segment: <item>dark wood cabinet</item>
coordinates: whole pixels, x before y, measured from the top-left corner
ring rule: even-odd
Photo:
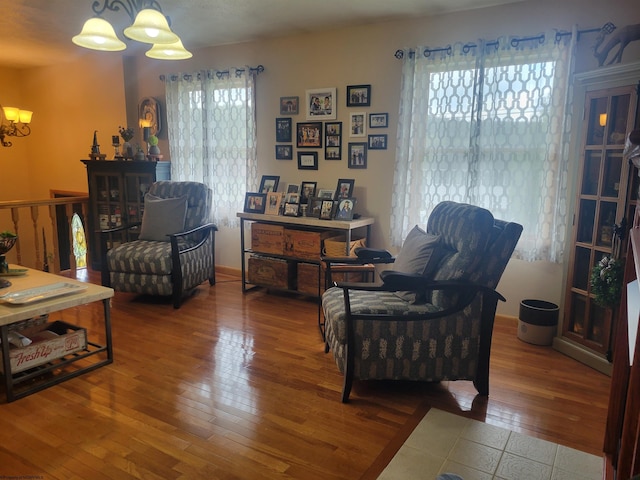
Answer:
[[[90,266],[95,270],[101,270],[101,259],[99,231],[141,221],[144,208],[144,196],[153,182],[157,180],[170,180],[170,162],[137,161],[88,160],[82,160],[87,169],[89,192],[89,217],[87,221],[87,235]],[[119,236],[113,236],[111,242],[115,245],[130,239],[121,237],[124,233]]]

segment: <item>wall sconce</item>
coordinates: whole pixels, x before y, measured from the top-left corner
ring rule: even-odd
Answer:
[[[126,44],[117,37],[112,25],[106,20],[100,17],[105,10],[118,11],[123,8],[129,16],[133,24],[123,30],[124,35],[133,40],[144,43],[152,44],[154,46],[144,54],[151,58],[173,60],[191,58],[192,54],[184,48],[180,39],[170,28],[168,19],[163,14],[160,6],[156,0],[105,0],[101,8],[99,0],[92,2],[92,9],[96,16],[86,21],[83,26],[81,33],[72,38],[72,43],[85,48],[103,51],[121,51],[126,49]]]
[[[0,123],[0,143],[5,147],[11,147],[13,142],[5,141],[5,136],[25,137],[31,134],[30,124],[33,112],[13,107],[2,107],[2,111],[4,112],[4,116],[8,122],[8,124],[4,123],[5,122]]]
[[[607,114],[605,113],[601,113],[599,116],[599,124],[602,128],[603,127],[606,125],[607,119]]]

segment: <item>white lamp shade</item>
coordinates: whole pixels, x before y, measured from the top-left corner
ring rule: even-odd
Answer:
[[[178,36],[170,30],[166,17],[160,12],[153,9],[143,9],[137,15],[134,24],[124,29],[124,35],[131,39],[144,43],[157,44],[171,44],[180,40]]]
[[[185,49],[181,41],[179,39],[177,42],[170,44],[155,44],[150,50],[145,53],[146,57],[163,60],[178,60],[192,58],[192,53]]]
[[[86,21],[80,34],[73,37],[72,40],[74,44],[86,48],[103,51],[119,51],[127,49],[125,43],[118,39],[111,24],[102,18],[95,17]]]
[[[12,122],[16,122],[19,118],[19,112],[20,112],[19,108],[15,107],[3,107],[4,114],[7,120],[8,121]]]
[[[29,124],[31,121],[33,113],[32,111],[20,110],[19,115],[19,121],[24,124]]]

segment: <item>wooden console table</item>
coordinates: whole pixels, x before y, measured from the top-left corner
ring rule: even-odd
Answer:
[[[20,304],[13,304],[0,300],[0,332],[3,373],[7,402],[18,399],[111,363],[113,358],[110,312],[110,299],[114,294],[113,289],[35,270],[28,269],[24,276],[10,276],[11,286],[0,291],[0,296],[59,283],[63,283],[81,286],[82,290],[62,296]],[[63,358],[19,373],[12,373],[11,368],[8,335],[11,326],[22,321],[102,300],[104,313],[105,346],[90,342],[87,334],[85,349]],[[16,392],[15,386],[23,383],[28,385]],[[66,369],[62,368],[75,362],[74,368]]]

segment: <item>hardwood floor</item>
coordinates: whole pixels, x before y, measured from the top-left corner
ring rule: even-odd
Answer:
[[[255,291],[242,295],[239,278],[219,273],[216,286],[204,285],[176,311],[169,302],[116,293],[112,306],[114,363],[12,403],[0,402],[0,476],[39,475],[45,479],[200,479],[338,479],[375,478],[424,414],[433,406],[601,456],[608,397],[609,378],[547,347],[532,346],[517,340],[515,319],[497,319],[491,361],[491,397],[478,398],[470,382],[445,382],[435,385],[388,382],[355,382],[349,405],[340,403],[342,380],[330,353],[325,355],[317,324],[317,305],[307,300]],[[90,335],[99,335],[101,310],[98,305],[74,308],[54,317],[87,327]]]

